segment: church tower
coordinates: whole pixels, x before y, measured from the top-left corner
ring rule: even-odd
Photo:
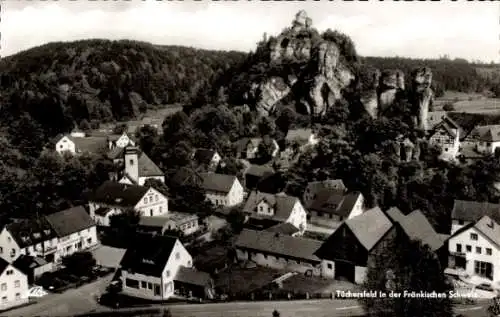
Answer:
[[[138,147],[130,146],[125,148],[124,154],[125,166],[125,174],[133,181],[138,184],[139,182],[139,168],[138,163],[139,155],[139,151]]]

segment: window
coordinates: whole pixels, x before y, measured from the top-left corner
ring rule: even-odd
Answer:
[[[7,284],[6,283],[2,283],[1,285],[1,289],[2,291],[6,291],[7,289]]]
[[[170,271],[168,270],[167,269],[166,274],[167,278],[170,277]]]
[[[488,255],[492,255],[492,249],[490,248],[486,248],[486,254]]]
[[[259,211],[263,212],[261,211],[263,211],[263,206],[259,206]]]
[[[457,244],[456,247],[456,251],[460,253],[461,251],[462,253],[462,245],[461,244]]]
[[[16,293],[15,295],[15,299],[18,300],[20,300],[21,296],[20,297],[20,293]]]
[[[466,245],[466,251],[468,252],[472,252],[472,247],[470,245]]]
[[[67,252],[71,252],[72,248],[72,246],[67,246],[66,249]]]
[[[267,255],[265,254],[263,254],[263,258],[266,259],[267,259]]]
[[[191,261],[188,261],[188,266],[191,266],[192,265]]]
[[[20,281],[18,280],[16,280],[14,284],[15,286],[15,288],[19,288],[20,286]]]
[[[143,281],[141,281],[141,288],[147,288],[147,282]]]
[[[129,165],[132,165],[130,166],[134,165],[134,160],[132,159],[129,160]]]
[[[92,242],[92,238],[88,238],[87,241],[88,244],[91,244]]]
[[[139,287],[139,281],[133,279],[127,278],[126,277],[125,284],[126,286],[131,288],[135,288],[138,289]]]
[[[157,202],[159,199],[158,195],[155,195],[155,201]]]
[[[331,263],[328,263],[327,266],[327,267],[330,271],[333,267]]]
[[[144,199],[144,203],[147,204],[148,203],[148,199],[146,196]]]
[[[476,241],[478,240],[478,235],[475,233],[471,233],[470,235],[470,239]]]
[[[151,290],[153,289],[153,284],[150,282],[148,282],[148,289]]]
[[[8,242],[11,242],[12,238],[11,240],[11,237],[9,237],[7,238]]]
[[[476,247],[476,252],[477,254],[481,254],[482,250],[481,251],[481,247]]]
[[[176,252],[175,257],[178,261],[180,258],[180,253],[178,252]]]
[[[13,274],[13,270],[7,270],[6,274],[8,275],[12,275]]]
[[[162,213],[162,206],[159,207],[159,212]]]
[[[458,220],[458,224],[460,225],[464,225],[464,221],[462,220]]]
[[[151,195],[149,198],[149,202],[152,203],[153,202],[153,198]]]
[[[2,298],[2,302],[7,302],[7,296],[3,296]]]
[[[10,255],[12,258],[15,257],[16,253],[16,250],[15,249],[11,249]]]
[[[491,279],[492,277],[492,264],[488,262],[476,261],[475,262],[475,268],[474,270],[477,275],[485,277]]]
[[[448,148],[445,148],[445,152],[448,152]]]
[[[153,209],[150,209],[150,216],[153,216]]]

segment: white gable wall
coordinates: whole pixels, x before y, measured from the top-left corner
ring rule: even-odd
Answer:
[[[141,216],[154,216],[167,215],[169,211],[168,208],[168,198],[155,189],[151,187],[148,191],[135,207],[141,214]]]
[[[10,263],[16,260],[21,254],[21,249],[10,233],[6,228],[3,228],[0,234],[0,256],[5,260]]]
[[[301,203],[297,200],[291,212],[289,217],[286,222],[293,224],[296,227],[301,231],[301,233],[305,232],[307,228],[307,214]]]
[[[61,154],[65,152],[68,152],[72,154],[75,154],[76,152],[76,147],[75,143],[66,136],[63,136],[56,144],[56,153],[57,151],[60,155]]]
[[[27,303],[28,301],[28,279],[26,275],[12,265],[8,265],[0,276],[0,309],[4,309],[15,306]]]
[[[163,288],[164,298],[170,298],[174,293],[174,279],[178,271],[180,266],[189,267],[193,267],[193,261],[192,257],[179,240],[177,240],[171,254],[165,267],[162,274]]]

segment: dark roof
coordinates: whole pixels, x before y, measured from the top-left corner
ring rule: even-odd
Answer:
[[[81,152],[96,153],[103,151],[108,147],[108,141],[106,137],[75,137],[67,136],[70,140],[74,142],[76,147],[77,151]]]
[[[420,240],[424,244],[428,245],[433,251],[437,250],[442,247],[445,241],[445,238],[437,233],[423,213],[419,210],[416,210],[405,216],[397,208],[393,208],[387,212],[392,214],[391,218],[392,218],[394,222],[399,223],[403,230],[410,239],[415,240]]]
[[[292,224],[287,222],[283,222],[285,223],[280,223],[267,229],[266,230],[266,231],[280,233],[286,235],[290,235],[290,236],[300,231],[299,230],[299,229]]]
[[[498,246],[500,246],[500,227],[497,222],[494,221],[494,220],[487,216],[483,216],[474,226],[477,230],[481,232]]]
[[[386,213],[393,222],[399,222],[404,219],[405,215],[396,207],[392,207],[386,211]]]
[[[376,244],[385,234],[388,231],[392,228],[392,222],[378,206],[367,211],[360,215],[347,220],[344,223],[352,232],[361,244],[369,251],[373,248]]]
[[[362,194],[359,192],[353,192],[346,194],[333,189],[324,189],[322,192],[318,193],[317,199],[314,200],[310,206],[309,209],[326,213],[330,214],[334,214],[343,217],[348,217],[352,211],[357,201]]]
[[[120,147],[115,147],[107,153],[107,157],[112,160],[121,159],[123,159],[124,153],[124,148]]]
[[[468,201],[460,200],[455,200],[451,215],[452,220],[461,220],[465,221],[474,222],[478,221],[482,216],[487,215],[494,219],[495,221],[500,223],[500,204],[496,204],[485,202]]]
[[[100,216],[106,216],[107,213],[111,211],[111,208],[107,207],[101,207],[94,211],[94,214]]]
[[[61,211],[46,216],[47,220],[56,233],[59,238],[64,237],[69,235],[89,228],[96,225],[86,211],[83,206],[77,206]]]
[[[163,228],[167,222],[168,222],[169,218],[164,216],[142,216],[141,218],[140,216],[139,226],[150,227],[154,227]]]
[[[314,254],[323,242],[310,239],[294,237],[273,232],[265,231],[259,231],[244,229],[237,238],[235,245],[238,248],[253,250],[292,258],[319,262],[321,260]]]
[[[17,221],[6,225],[6,230],[11,234],[13,238],[19,246],[21,248],[30,246],[35,245],[41,242],[52,239],[56,237],[56,233],[49,223],[45,217],[42,217],[37,220],[32,219]]]
[[[174,279],[176,281],[187,284],[199,286],[209,286],[212,280],[209,274],[205,272],[198,271],[193,268],[189,268],[182,266],[180,266]]]
[[[8,262],[4,259],[0,257],[0,274],[2,274],[9,265],[9,262]]]
[[[124,255],[120,263],[122,270],[124,270],[149,276],[160,277],[174,248],[177,238],[169,236],[153,236],[146,234],[137,234],[132,241]]]
[[[275,171],[271,166],[265,165],[260,165],[252,164],[245,172],[246,175],[250,175],[260,177],[271,175],[275,173]]]
[[[45,265],[49,263],[44,259],[40,257],[36,257],[27,255],[20,255],[13,263],[14,266],[23,272],[23,273],[28,274],[34,269]]]
[[[201,173],[200,176],[202,177],[203,181],[201,186],[204,190],[213,192],[228,193],[231,189],[235,181],[237,181],[237,177],[233,175],[229,175],[213,173]]]
[[[269,204],[274,207],[274,216],[267,216],[263,215],[260,217],[268,217],[276,220],[285,221],[288,219],[296,203],[299,202],[299,199],[295,197],[282,194],[272,194],[255,191],[252,191],[249,196],[247,200],[243,209],[244,212],[251,214],[252,217],[259,216],[261,215],[257,215],[257,207],[260,202],[264,200]]]
[[[136,185],[124,184],[112,181],[106,181],[90,196],[89,200],[92,202],[102,203],[113,206],[134,207],[144,196],[149,189],[148,187]]]
[[[347,190],[347,189],[342,180],[343,179],[327,179],[329,180],[317,181],[309,182],[307,185],[306,189],[309,193],[316,194],[325,190],[326,189],[345,191]]]
[[[210,164],[214,156],[217,152],[215,150],[203,149],[198,149],[195,151],[194,158],[198,163],[205,164]]]
[[[138,163],[139,169],[139,177],[164,176],[164,174],[162,170],[143,152],[139,155]]]

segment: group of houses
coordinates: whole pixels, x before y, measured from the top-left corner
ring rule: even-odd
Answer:
[[[485,156],[490,155],[495,153],[496,149],[500,147],[500,125],[482,125],[467,129],[462,127],[449,117],[445,111],[436,111],[434,112],[429,112],[428,119],[429,140],[430,144],[436,145],[440,148],[442,153],[441,158],[445,160],[452,161],[459,160],[463,162],[468,163]]]

